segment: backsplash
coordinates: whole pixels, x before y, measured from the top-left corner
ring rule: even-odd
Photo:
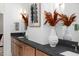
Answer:
[[[74,48],[73,45],[78,46],[78,42],[77,42],[66,40],[59,39],[59,43],[58,44],[65,46]]]
[[[25,32],[21,32],[17,33],[11,33],[11,36],[17,36],[15,37],[21,36],[25,36]]]

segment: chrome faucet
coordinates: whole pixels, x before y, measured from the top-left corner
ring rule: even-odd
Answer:
[[[77,51],[77,45],[73,44],[75,45],[71,45],[75,47],[75,51]]]

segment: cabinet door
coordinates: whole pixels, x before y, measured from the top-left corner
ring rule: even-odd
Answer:
[[[17,40],[16,39],[12,39],[11,47],[12,55],[15,56],[19,56],[20,54],[20,46]]]
[[[23,55],[26,56],[35,56],[35,49],[28,45],[24,45],[23,51]]]
[[[36,50],[36,56],[48,56],[48,55],[38,50]]]
[[[22,56],[24,55],[24,45],[21,41],[20,43],[19,50],[19,55]]]
[[[12,49],[12,55],[17,56],[35,56],[35,49],[30,46],[19,41],[15,39],[12,39],[12,46],[11,51]]]
[[[14,54],[15,56],[19,56],[20,54],[20,50],[18,49],[20,49],[18,45],[16,44],[14,44]]]

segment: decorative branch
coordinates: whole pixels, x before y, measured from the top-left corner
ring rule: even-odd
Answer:
[[[44,11],[45,15],[45,18],[46,20],[44,24],[46,24],[48,22],[51,26],[55,26],[59,21],[57,17],[58,17],[58,12],[57,14],[56,9],[53,14],[53,15],[52,17],[52,13]]]
[[[67,15],[61,14],[57,14],[62,18],[60,18],[64,23],[64,25],[69,26],[74,22],[76,17],[75,14],[72,14],[72,15],[68,17]]]
[[[28,16],[27,16],[23,14],[21,14],[22,16],[23,22],[24,20],[25,27],[27,30],[28,22]]]

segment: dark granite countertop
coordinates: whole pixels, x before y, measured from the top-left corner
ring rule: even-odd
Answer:
[[[50,56],[64,56],[59,53],[61,53],[65,51],[70,51],[74,52],[76,51],[72,48],[58,44],[56,47],[50,47],[49,44],[45,45],[42,45],[35,42],[31,41],[24,37],[13,37],[20,41],[31,46],[32,47],[37,49],[49,55]],[[78,51],[75,53],[79,53],[79,51]]]

